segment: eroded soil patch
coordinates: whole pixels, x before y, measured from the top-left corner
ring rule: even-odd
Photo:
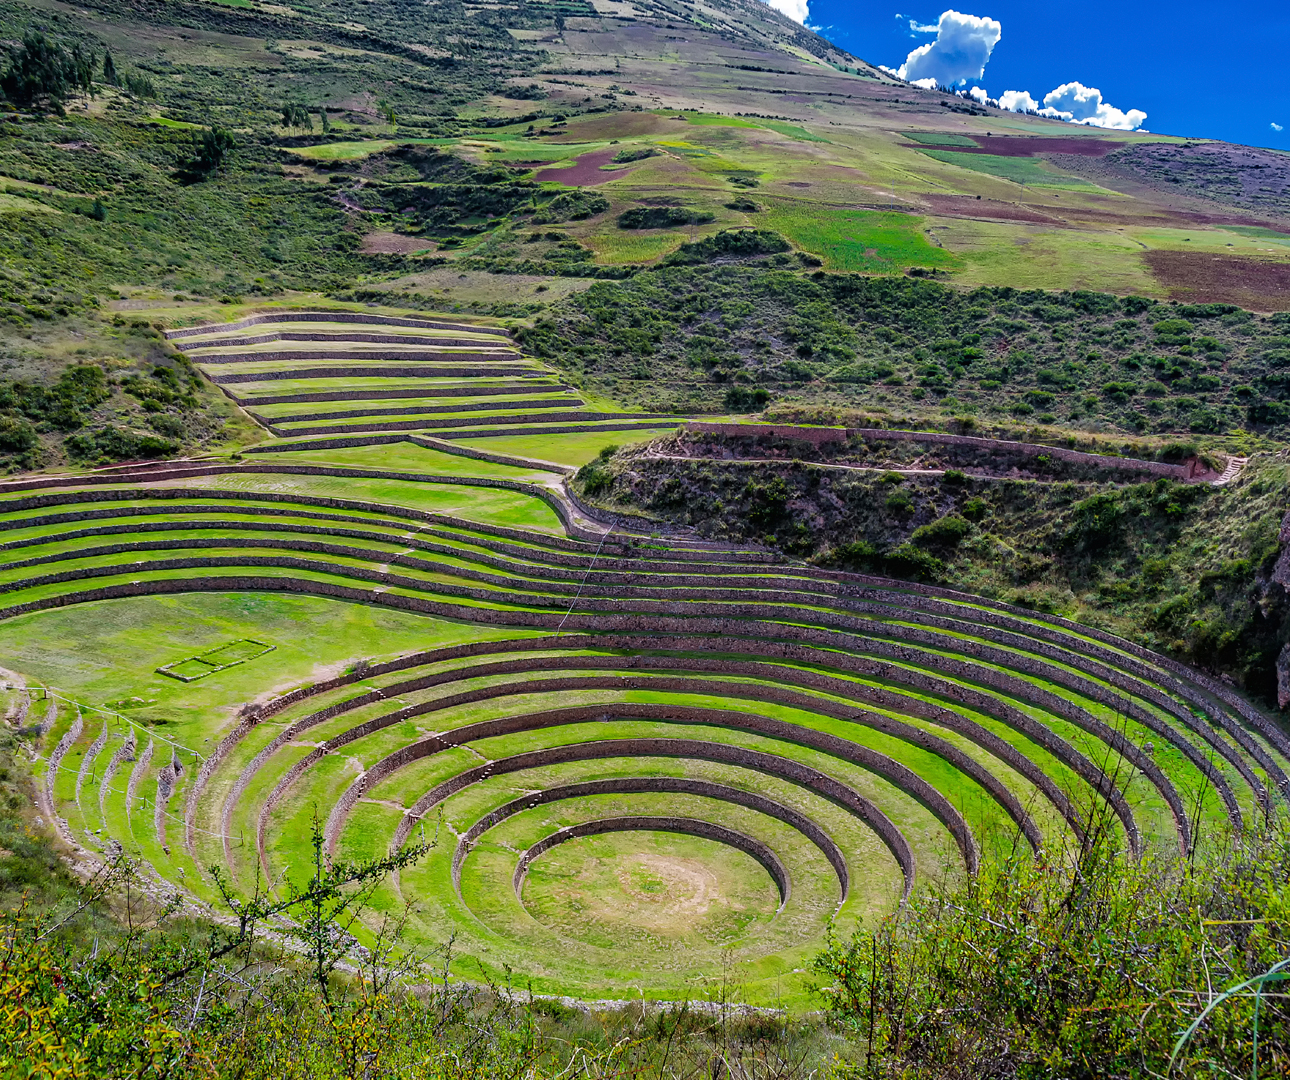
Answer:
[[[1290,263],[1210,253],[1157,250],[1143,253],[1143,258],[1157,279],[1169,289],[1172,298],[1186,301],[1231,303],[1257,311],[1290,311]]]

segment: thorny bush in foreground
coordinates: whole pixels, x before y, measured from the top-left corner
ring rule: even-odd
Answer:
[[[1286,983],[1266,975],[1290,955],[1290,840],[1281,832],[1210,844],[1219,855],[1192,860],[1156,853],[1131,863],[1107,841],[1095,842],[1072,867],[1016,859],[984,868],[977,880],[957,890],[920,895],[872,931],[860,931],[848,943],[834,939],[815,963],[832,1021],[868,1044],[864,1062],[848,1071],[853,1077],[1036,1077],[1091,1078],[1164,1076],[1273,1077],[1290,1072],[1290,1006]],[[1179,1038],[1200,1018],[1189,1038]]]

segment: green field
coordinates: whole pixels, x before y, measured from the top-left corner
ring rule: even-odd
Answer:
[[[977,147],[977,142],[965,136],[948,133],[917,131],[916,132],[903,132],[904,137],[922,145],[941,147],[959,146],[964,147]]]
[[[813,1077],[1060,1072],[1129,1076],[1091,1053],[1153,1023],[1171,1032],[1284,943],[1284,852],[1262,878],[1239,861],[1285,825],[1290,729],[1276,704],[1290,617],[1283,521],[1290,488],[1290,259],[1277,161],[1222,144],[1065,125],[895,80],[766,5],[354,5],[226,0],[183,6],[0,0],[4,72],[27,63],[42,87],[5,75],[0,182],[0,892],[32,889],[32,927],[76,909],[93,861],[125,856],[143,888],[86,905],[29,971],[7,928],[0,977],[30,1028],[87,1002],[74,1039],[25,1044],[14,1060],[117,1048],[150,1064],[48,1068],[85,1075],[465,1076]],[[416,859],[359,892],[368,906],[345,933],[318,932],[343,972],[279,1008],[303,964],[286,948],[300,911],[265,921],[260,942],[166,982],[167,957],[202,944],[231,897],[287,896],[313,867],[346,868],[416,850]],[[1249,881],[1240,899],[1181,904],[1206,982],[1152,934],[1167,905],[1101,897],[1095,854],[1116,874]],[[956,1034],[976,1005],[890,989],[919,978],[951,980],[979,962],[993,986],[1023,986],[986,1040]],[[874,977],[839,1016],[821,1012],[837,973],[818,961],[857,941],[850,969]],[[994,912],[920,968],[901,951],[928,925]],[[1044,1032],[1099,1032],[1068,1054],[1011,1037],[1054,999]],[[919,1012],[890,1046],[954,1044],[931,1065],[879,1060],[905,1003]],[[1136,986],[1131,1009],[1062,974],[1081,965]],[[152,927],[162,909],[184,928],[121,948],[113,919]],[[250,1015],[276,1052],[248,1067],[236,1050]],[[705,1054],[648,1066],[644,1049],[676,1037]],[[1223,1048],[1239,1044],[1244,997],[1214,1027]],[[1268,992],[1268,1052],[1279,1054],[1285,1005]],[[1030,874],[1068,886],[1052,895],[1000,887]],[[814,1041],[791,1062],[774,1058],[796,1024]],[[998,931],[1009,943],[990,957],[969,952]],[[214,1040],[171,1059],[194,1029]],[[384,1019],[406,1006],[420,1034]],[[1065,154],[1076,135],[1106,155]]]
[[[758,223],[782,233],[803,249],[820,255],[828,269],[840,272],[891,273],[910,265],[954,268],[957,264],[955,257],[929,243],[921,227],[920,219],[907,215],[817,207],[787,200],[768,201],[766,211],[758,216]]]
[[[951,596],[918,599],[891,582],[858,609],[843,601],[834,578],[748,550],[591,531],[571,536],[548,502],[518,491],[386,477],[460,467],[462,478],[551,484],[556,476],[398,444],[275,454],[273,471],[222,471],[115,492],[63,484],[32,506],[17,492],[0,501],[7,619],[0,619],[0,648],[29,678],[83,703],[84,722],[50,782],[71,829],[98,845],[102,828],[165,878],[209,898],[208,865],[223,865],[239,888],[300,865],[312,816],[326,820],[328,848],[346,857],[376,857],[410,839],[439,837],[425,858],[375,894],[374,918],[416,897],[408,940],[426,946],[455,934],[454,975],[468,979],[518,973],[538,992],[678,999],[733,976],[746,1000],[808,1006],[804,968],[831,926],[873,924],[911,887],[956,880],[1018,844],[1067,850],[1078,818],[1064,791],[1088,788],[1095,762],[1112,750],[1135,762],[1116,812],[1123,841],[1136,848],[1192,842],[1176,811],[1187,791],[1209,832],[1259,807],[1245,756],[1279,763],[1283,748],[1229,714],[1213,729],[1196,721],[1197,691],[1086,630],[1076,634],[1037,615]],[[579,465],[601,450],[603,433],[531,440],[479,439],[487,448]],[[153,751],[90,798],[66,776],[96,773],[94,759],[130,737]],[[239,641],[260,642],[243,662],[180,684],[155,668],[208,654],[217,660]],[[518,854],[566,829],[614,829],[617,817],[654,823],[560,843],[535,859],[519,892],[512,888]],[[141,802],[172,759],[183,766],[177,794]],[[260,724],[234,726],[247,702],[268,703],[296,692]],[[726,829],[722,841],[678,833],[672,819]],[[47,747],[69,732],[76,713],[59,705]],[[84,590],[105,587],[144,594],[101,600]],[[784,874],[782,897],[752,844]],[[54,611],[16,615],[20,604],[59,604]],[[718,617],[740,633],[709,637]],[[322,464],[335,474],[291,472]]]
[[[594,459],[607,445],[624,446],[647,441],[669,432],[670,427],[648,430],[555,435],[551,436],[502,436],[477,440],[459,440],[461,445],[499,453],[550,461],[569,466],[580,466]]]
[[[932,150],[920,150],[919,152],[941,162],[1014,182],[1021,185],[1052,187],[1073,190],[1095,189],[1095,185],[1076,177],[1062,174],[1041,162],[1030,158],[1006,157],[988,154],[969,154],[952,151]]]

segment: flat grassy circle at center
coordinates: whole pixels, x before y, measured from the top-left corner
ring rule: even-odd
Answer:
[[[635,953],[643,948],[670,951],[696,946],[730,945],[775,917],[780,895],[766,870],[747,853],[715,841],[666,832],[636,831],[573,839],[541,855],[531,864],[522,892],[523,905],[533,917],[558,934],[601,947],[628,947]]]

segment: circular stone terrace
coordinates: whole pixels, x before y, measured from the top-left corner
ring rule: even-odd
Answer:
[[[172,335],[229,393],[279,435],[247,464],[187,463],[0,484],[0,618],[34,630],[55,612],[66,626],[174,595],[302,598],[340,610],[375,608],[424,624],[429,645],[284,685],[279,650],[184,657],[221,719],[207,730],[151,724],[30,687],[7,692],[10,721],[42,726],[43,797],[72,840],[92,852],[119,843],[199,903],[212,900],[211,865],[239,890],[282,881],[305,864],[315,814],[331,857],[362,860],[428,841],[429,854],[381,887],[378,910],[410,905],[409,936],[423,945],[454,939],[454,972],[464,978],[503,977],[508,970],[540,992],[604,997],[680,997],[732,969],[749,1001],[770,1002],[795,985],[828,931],[875,920],[926,884],[959,881],[1020,848],[1058,858],[1104,828],[1134,855],[1158,847],[1183,852],[1288,807],[1290,744],[1280,727],[1224,685],[1117,637],[1052,616],[934,587],[813,569],[764,551],[607,528],[583,514],[537,464],[419,451],[460,470],[320,464],[317,442],[415,421],[420,436],[452,443],[450,419],[474,430],[661,423],[581,412],[583,405],[494,330],[424,320],[339,322],[335,313],[298,313]],[[235,657],[240,698],[202,669]]]

